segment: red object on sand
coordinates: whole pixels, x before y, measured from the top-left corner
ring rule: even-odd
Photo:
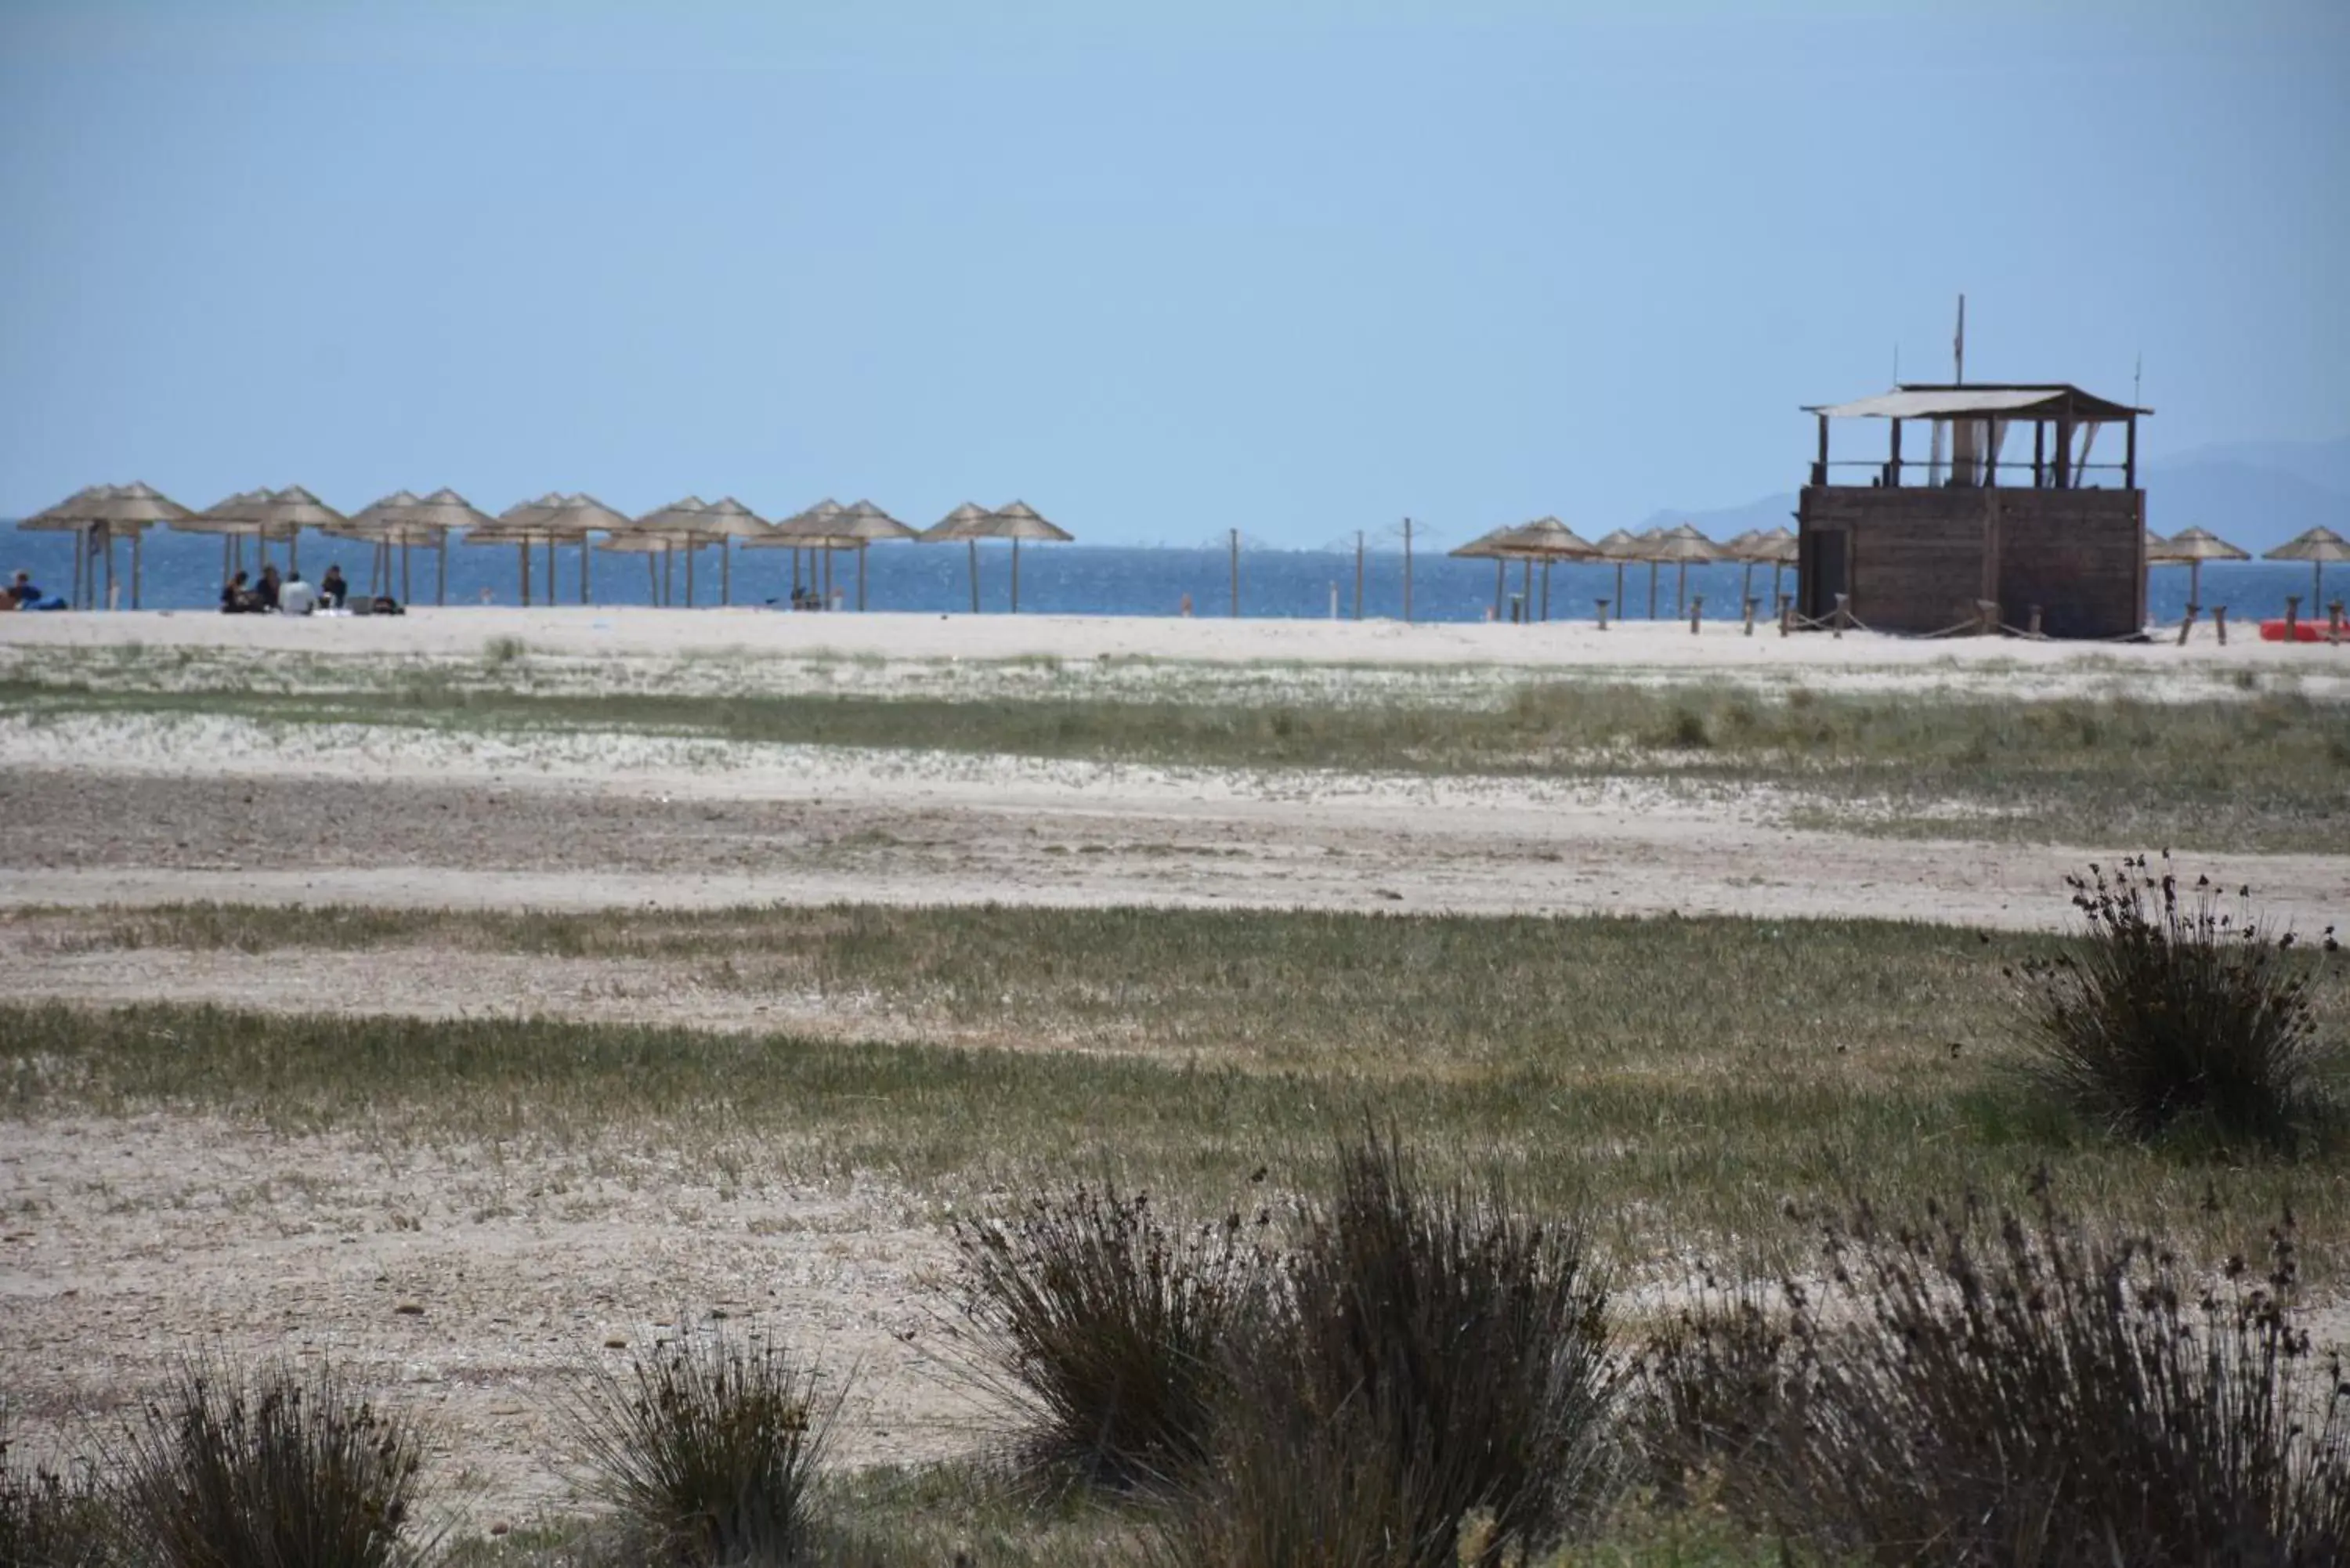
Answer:
[[[2281,619],[2263,620],[2260,625],[2260,637],[2265,641],[2320,642],[2327,640],[2326,628],[2324,623],[2304,619],[2293,623],[2293,634],[2289,639],[2287,631],[2288,623]]]

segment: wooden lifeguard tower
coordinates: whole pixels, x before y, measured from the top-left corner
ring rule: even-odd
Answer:
[[[1807,409],[1818,421],[1818,452],[1799,501],[1799,611],[1825,620],[1843,603],[1852,619],[1874,628],[1922,634],[1981,623],[1991,603],[2003,625],[2038,628],[2053,638],[2110,638],[2137,633],[2145,620],[2145,500],[2137,474],[2137,420],[2152,410],[2113,402],[2067,384],[1902,384],[1881,395]],[[1831,427],[1856,419],[1885,421],[1890,434],[1882,458],[1840,459],[1831,450]],[[1918,459],[1914,431],[1927,426],[1929,456]],[[2098,452],[2100,432],[2118,429]]]

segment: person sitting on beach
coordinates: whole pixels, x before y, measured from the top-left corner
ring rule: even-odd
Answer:
[[[247,587],[247,573],[239,569],[224,587],[220,596],[220,607],[223,614],[249,613],[251,595]]]
[[[348,595],[348,586],[338,564],[331,564],[317,587],[321,604],[325,607],[338,610],[344,607]]]
[[[309,615],[316,608],[318,597],[317,589],[304,580],[298,570],[290,572],[279,591],[277,607],[279,613],[288,615]]]
[[[265,611],[273,611],[278,608],[281,588],[281,578],[275,565],[265,565],[254,591],[254,596],[258,602],[258,607]]]
[[[27,608],[37,603],[41,597],[40,590],[32,583],[28,570],[20,569],[16,571],[5,596],[6,609],[15,610]]]

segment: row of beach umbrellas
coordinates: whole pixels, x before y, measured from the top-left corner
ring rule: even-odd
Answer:
[[[1549,568],[1559,562],[1611,563],[1616,566],[1616,605],[1622,613],[1625,567],[1643,563],[1649,566],[1648,614],[1653,619],[1659,609],[1659,569],[1667,563],[1677,566],[1676,616],[1686,603],[1688,566],[1725,561],[1745,565],[1742,597],[1752,598],[1753,570],[1766,565],[1773,570],[1773,596],[1775,603],[1783,570],[1797,561],[1797,535],[1786,527],[1752,530],[1726,542],[1716,542],[1689,524],[1638,532],[1619,529],[1596,541],[1586,540],[1554,515],[1526,524],[1495,530],[1451,551],[1452,556],[1496,561],[1495,619],[1500,619],[1510,563],[1523,564],[1523,598],[1529,618],[1548,619]],[[1535,607],[1534,566],[1544,567],[1538,613]]]
[[[979,611],[978,540],[1011,541],[1011,608],[1018,608],[1019,548],[1024,542],[1068,542],[1074,537],[1021,501],[990,510],[967,502],[925,530],[901,523],[868,500],[846,507],[829,499],[779,521],[769,521],[731,496],[711,503],[691,495],[633,519],[588,494],[551,493],[490,516],[450,489],[421,495],[400,490],[347,516],[300,486],[239,493],[203,511],[191,510],[143,483],[91,486],[23,522],[26,528],[73,531],[79,535],[73,603],[99,603],[97,574],[102,563],[109,594],[114,586],[115,541],[128,538],[131,547],[131,603],[137,605],[140,538],[153,525],[222,537],[224,578],[243,566],[244,540],[254,539],[265,565],[271,540],[286,544],[290,566],[298,569],[298,536],[307,529],[371,546],[372,590],[389,593],[396,572],[400,600],[410,599],[410,548],[428,547],[436,553],[436,600],[446,601],[446,546],[453,535],[468,544],[513,546],[518,551],[523,602],[531,602],[533,548],[544,553],[546,601],[556,602],[556,550],[568,545],[579,550],[579,600],[590,597],[590,549],[644,556],[655,599],[669,603],[676,558],[683,556],[686,602],[693,603],[695,558],[707,546],[720,550],[721,601],[731,604],[732,547],[792,549],[795,597],[805,591],[829,600],[834,553],[853,550],[858,561],[857,603],[865,607],[865,551],[878,541],[965,542],[971,552],[972,610]]]
[[[2147,535],[2147,558],[2149,564],[2188,564],[2190,568],[2189,604],[2199,607],[2199,568],[2205,561],[2244,561],[2251,558],[2248,552],[2199,527],[2190,527],[2166,539],[2149,530]],[[2308,562],[2313,567],[2312,609],[2323,602],[2323,566],[2350,562],[2350,543],[2329,528],[2314,527],[2264,554],[2263,560]]]
[[[1645,563],[1650,567],[1648,615],[1658,615],[1658,569],[1666,563],[1678,566],[1676,616],[1685,607],[1687,570],[1691,564],[1742,563],[1746,567],[1742,597],[1752,599],[1753,567],[1765,564],[1773,568],[1773,603],[1778,600],[1782,571],[1797,561],[1798,541],[1786,527],[1751,531],[1721,543],[1714,541],[1689,524],[1636,533],[1619,529],[1596,541],[1586,541],[1555,517],[1547,516],[1524,524],[1493,531],[1450,552],[1455,556],[1494,559],[1497,567],[1494,618],[1500,619],[1509,563],[1524,564],[1523,600],[1531,619],[1534,614],[1534,566],[1544,566],[1539,618],[1548,619],[1548,568],[1556,562],[1612,562],[1617,568],[1616,602],[1621,614],[1625,566]],[[2146,537],[2147,564],[2185,564],[2190,566],[2189,604],[2199,604],[2199,569],[2204,561],[2249,561],[2250,553],[2199,527],[2191,527],[2168,538],[2147,530]],[[2264,554],[2263,560],[2308,562],[2313,567],[2312,605],[2322,601],[2324,565],[2350,562],[2350,543],[2329,528],[2314,527]]]

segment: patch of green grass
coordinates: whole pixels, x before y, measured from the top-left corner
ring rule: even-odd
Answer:
[[[1707,784],[1773,785],[1797,793],[1803,820],[1849,831],[1950,836],[1954,814],[1965,831],[2014,839],[2163,843],[2233,849],[2337,849],[2350,840],[2350,798],[2341,787],[2342,757],[2350,754],[2350,705],[2288,692],[2175,701],[2083,698],[2025,701],[1916,694],[1769,696],[1742,688],[1667,690],[1586,680],[1526,681],[1492,707],[1424,701],[1156,701],[1111,697],[893,697],[857,692],[697,696],[650,691],[591,695],[461,684],[445,672],[425,670],[374,691],[230,691],[119,688],[23,677],[0,681],[0,712],[228,713],[272,722],[347,722],[514,732],[620,731],[729,741],[923,750],[1157,763],[1571,778],[1637,775]]]

